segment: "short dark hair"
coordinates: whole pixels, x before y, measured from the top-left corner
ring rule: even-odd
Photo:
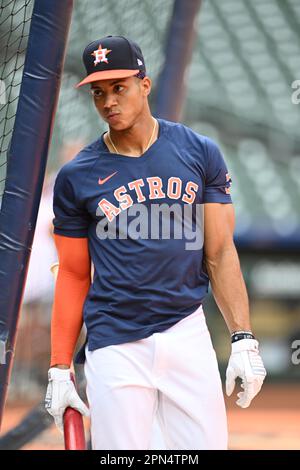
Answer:
[[[145,72],[140,70],[140,71],[134,76],[140,79],[142,79],[146,76]]]

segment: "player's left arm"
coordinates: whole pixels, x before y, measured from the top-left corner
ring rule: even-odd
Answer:
[[[259,392],[266,374],[263,363],[258,351],[258,341],[246,332],[251,333],[248,296],[240,265],[239,259],[233,238],[235,222],[234,208],[232,204],[212,203],[205,203],[204,208],[204,259],[211,285],[213,295],[230,332],[244,332],[239,335],[232,336],[232,350],[226,374],[226,389],[228,396],[233,392],[236,377],[242,377],[244,391],[238,394],[239,399],[236,403],[242,407],[247,407],[255,395]]]
[[[240,267],[238,255],[233,240],[233,236],[235,221],[234,208],[233,204],[212,203],[204,204],[204,244],[205,262],[209,277],[213,294],[217,304],[226,322],[228,328],[231,333],[240,330],[250,331],[249,305],[247,293],[243,277]]]

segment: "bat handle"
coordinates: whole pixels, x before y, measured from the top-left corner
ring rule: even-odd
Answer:
[[[64,423],[64,434],[65,450],[86,450],[86,444],[85,440],[83,420],[82,416],[80,412],[70,407],[68,407],[65,412],[63,417]],[[75,375],[71,372],[71,379],[76,387]]]

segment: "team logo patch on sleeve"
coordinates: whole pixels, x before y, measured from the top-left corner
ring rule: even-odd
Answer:
[[[225,192],[226,194],[230,194],[231,187],[232,183],[232,180],[229,174],[230,173],[226,173],[226,177]]]

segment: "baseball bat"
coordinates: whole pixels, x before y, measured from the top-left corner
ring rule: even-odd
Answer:
[[[82,416],[80,412],[70,407],[68,407],[65,412],[63,417],[64,425],[64,436],[65,450],[86,450],[86,444],[84,430],[83,420]],[[71,373],[71,379],[76,387],[75,377],[73,373]]]

